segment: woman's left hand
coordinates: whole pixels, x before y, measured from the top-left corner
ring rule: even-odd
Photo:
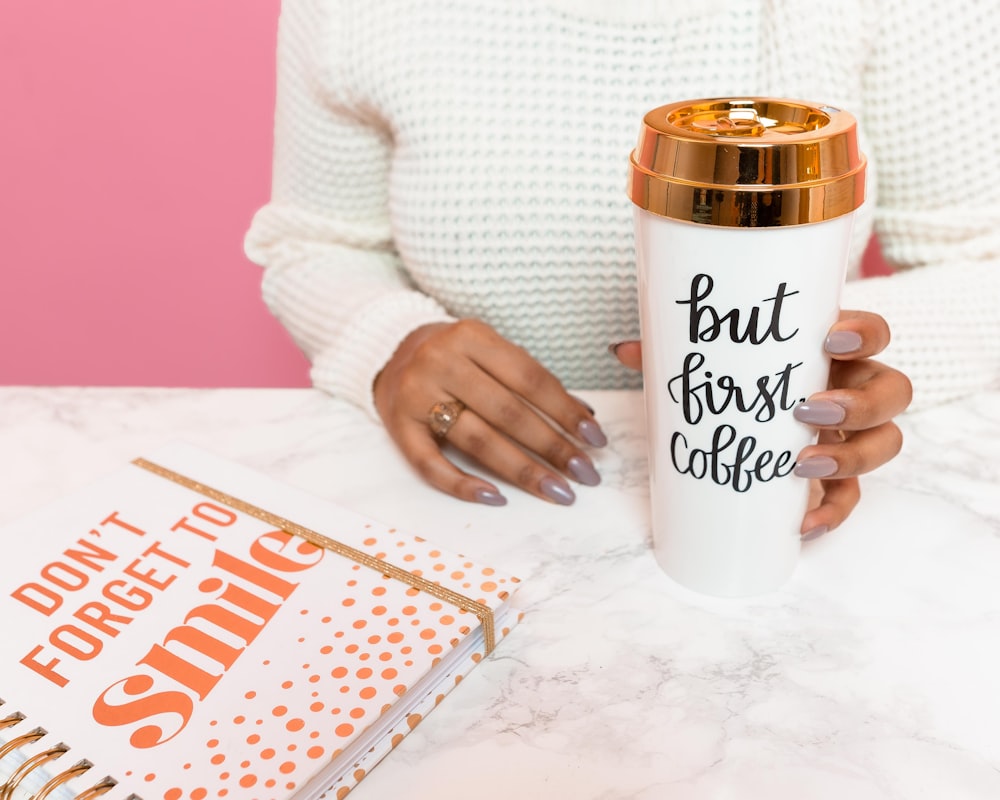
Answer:
[[[824,345],[832,360],[829,388],[813,395],[793,410],[795,418],[819,429],[818,442],[803,449],[797,459],[795,474],[817,480],[816,491],[801,526],[802,536],[812,538],[835,528],[845,520],[861,498],[858,476],[871,471],[891,460],[901,450],[902,434],[892,419],[909,405],[912,395],[911,383],[903,373],[871,358],[889,345],[890,329],[881,315],[859,311],[842,311],[839,320],[830,330]],[[625,366],[641,370],[641,345],[636,340],[616,345],[613,352]]]

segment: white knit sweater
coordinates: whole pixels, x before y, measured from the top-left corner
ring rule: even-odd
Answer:
[[[468,316],[481,318],[533,353],[571,388],[613,388],[637,383],[607,352],[608,344],[637,336],[631,205],[625,195],[626,163],[645,111],[673,100],[720,95],[770,95],[820,101],[851,110],[861,119],[862,145],[870,159],[868,201],[857,217],[854,269],[874,223],[886,254],[901,274],[849,283],[842,306],[880,311],[889,321],[895,338],[884,358],[912,376],[917,408],[967,393],[1000,377],[1000,142],[993,103],[1000,87],[1000,5],[994,0],[697,0],[285,0],[281,18],[273,198],[254,218],[246,243],[249,258],[265,267],[264,299],[312,361],[314,384],[370,409],[372,380],[405,335],[422,324]]]

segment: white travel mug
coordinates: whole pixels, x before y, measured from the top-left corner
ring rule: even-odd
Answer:
[[[656,559],[668,575],[687,588],[714,596],[749,596],[779,588],[793,573],[800,547],[800,525],[808,504],[809,480],[793,475],[797,453],[816,438],[816,430],[794,419],[792,409],[828,384],[830,361],[824,350],[825,337],[838,316],[854,212],[864,199],[865,159],[858,149],[855,118],[843,110],[794,100],[759,98],[689,100],[655,109],[645,116],[638,145],[630,158],[629,191],[635,210],[639,302],[649,451],[653,540]]]

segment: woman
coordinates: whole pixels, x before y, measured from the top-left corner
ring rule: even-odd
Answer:
[[[637,386],[639,362],[630,204],[624,193],[625,167],[644,111],[673,100],[705,96],[760,95],[814,99],[851,110],[861,119],[862,146],[869,158],[869,198],[856,219],[853,276],[876,221],[883,244],[900,275],[848,285],[843,307],[877,309],[893,323],[895,370],[871,358],[887,346],[890,332],[882,316],[846,311],[826,342],[836,361],[830,390],[809,398],[795,415],[822,430],[819,442],[799,453],[799,474],[823,478],[823,501],[806,514],[801,531],[813,535],[838,526],[858,500],[857,477],[895,456],[901,440],[892,418],[909,404],[911,376],[922,406],[971,391],[1000,374],[997,253],[1000,153],[994,143],[963,150],[949,146],[961,132],[934,137],[928,133],[949,109],[980,109],[1000,80],[995,4],[785,0],[704,2],[565,0],[410,2],[406,0],[286,0],[281,18],[273,198],[256,216],[246,241],[249,256],[265,267],[264,299],[311,359],[314,384],[365,407],[383,421],[404,455],[432,485],[466,501],[505,503],[495,483],[457,469],[440,450],[444,439],[508,482],[555,503],[573,502],[571,481],[589,486],[600,479],[585,449],[605,442],[595,415],[570,390]]]

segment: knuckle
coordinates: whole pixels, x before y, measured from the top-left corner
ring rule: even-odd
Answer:
[[[430,337],[415,346],[411,361],[418,369],[424,370],[428,369],[436,371],[448,361],[447,353],[450,348],[447,334],[440,337]]]
[[[869,472],[885,460],[874,456],[868,443],[852,446],[849,441],[845,446],[845,450],[849,454],[845,461],[845,468],[841,470],[847,476],[854,477]]]
[[[497,416],[497,420],[504,429],[515,429],[519,427],[524,418],[524,410],[520,405],[513,402],[503,402],[498,408],[496,412]]]
[[[420,389],[423,382],[421,373],[413,369],[407,369],[400,373],[397,380],[397,389],[394,393],[394,401],[404,397],[413,397],[420,396],[424,393]]]
[[[480,433],[469,434],[462,444],[462,449],[469,455],[478,460],[482,461],[483,457],[489,452],[490,446],[488,438]]]
[[[560,467],[564,467],[574,455],[577,455],[577,451],[570,443],[558,436],[553,436],[544,446],[539,453],[546,461]]]
[[[451,337],[461,341],[480,341],[486,337],[491,329],[484,323],[479,320],[468,318],[458,319],[448,330]]]
[[[532,361],[524,369],[521,376],[525,391],[532,395],[548,387],[551,376],[546,369],[536,362]]]
[[[514,477],[514,482],[518,487],[530,492],[533,492],[541,481],[540,472],[540,467],[531,463],[526,463],[518,468]]]

